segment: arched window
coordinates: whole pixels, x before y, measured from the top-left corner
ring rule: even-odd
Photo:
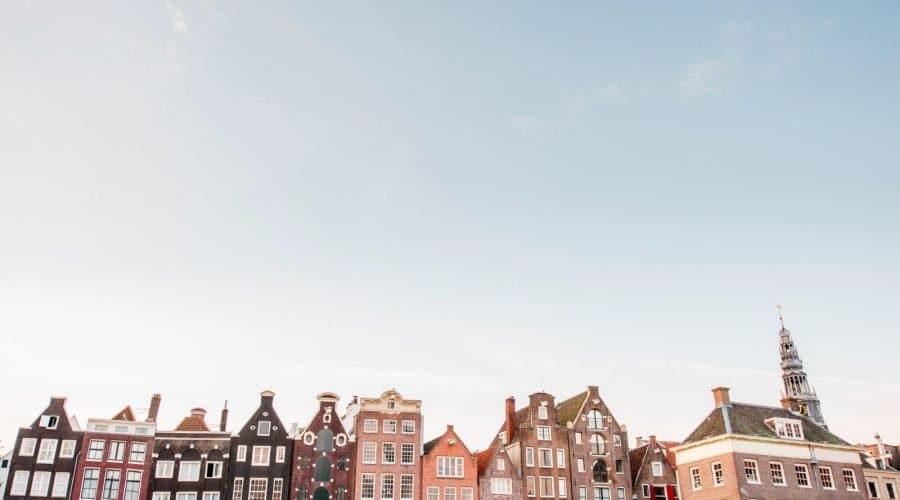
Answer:
[[[347,490],[345,487],[338,487],[336,491],[336,500],[346,500],[346,496]]]
[[[588,429],[599,429],[603,427],[603,418],[601,413],[597,410],[591,410],[588,414]]]
[[[300,486],[298,490],[297,496],[297,500],[308,500],[308,491],[306,487],[304,486]]]
[[[313,500],[329,500],[329,494],[326,488],[322,487],[319,487],[314,491]]]
[[[601,460],[596,460],[593,466],[593,478],[594,482],[598,482],[603,483],[609,482],[609,475],[608,468],[605,462]]]
[[[317,439],[315,451],[320,452],[329,452],[333,451],[333,432],[328,429],[323,429],[317,434]]]
[[[331,461],[325,456],[321,456],[316,460],[315,467],[315,482],[325,482],[330,481],[331,477]],[[318,491],[316,491],[315,495],[318,495]]]
[[[605,453],[605,442],[602,436],[598,434],[591,434],[590,439],[591,453],[595,455],[600,455]]]

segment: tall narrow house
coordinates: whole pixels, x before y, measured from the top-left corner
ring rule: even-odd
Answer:
[[[795,344],[789,331],[784,327],[784,323],[779,306],[779,319],[781,323],[781,328],[779,332],[779,340],[783,385],[783,389],[781,401],[782,407],[791,411],[808,417],[820,426],[827,429],[824,418],[822,414],[820,402],[814,389],[810,386]]]
[[[352,500],[353,468],[355,440],[350,437],[337,413],[338,395],[326,392],[318,395],[318,410],[294,443],[292,487],[296,500]]]
[[[227,410],[223,409],[218,428],[213,430],[206,424],[206,411],[202,408],[193,408],[188,415],[181,420],[174,430],[157,432],[154,444],[151,485],[150,483],[151,500],[221,500],[225,494],[231,443],[230,434],[225,431],[227,420]]]
[[[84,452],[79,455],[75,471],[72,498],[87,500],[141,500],[147,498],[150,477],[151,459],[156,425],[153,421],[138,422],[130,406],[120,411],[110,419],[88,419],[81,447]]]
[[[487,449],[477,454],[479,483],[479,500],[520,500],[523,496],[521,476],[498,435]]]
[[[230,488],[231,500],[283,500],[290,484],[293,449],[293,441],[276,412],[273,405],[275,393],[271,391],[262,391],[259,406],[231,441],[233,453],[230,462],[231,483]]]
[[[355,406],[354,433],[356,440],[356,457],[354,463],[355,477],[354,495],[357,500],[419,500],[420,470],[419,459],[422,445],[421,430],[422,420],[420,400],[405,399],[398,391],[391,389],[376,398],[361,398]]]
[[[69,498],[77,456],[81,449],[82,433],[74,419],[70,419],[65,409],[65,398],[53,397],[48,405],[30,426],[21,428],[18,433],[8,468],[8,477],[4,495],[4,499],[17,500],[27,498],[34,499]]]
[[[479,500],[478,481],[478,468],[477,457],[468,448],[455,431],[452,425],[448,425],[446,431],[440,436],[425,443],[423,447],[421,483],[423,498],[427,500]]]

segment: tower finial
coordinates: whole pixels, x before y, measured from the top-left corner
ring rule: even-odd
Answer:
[[[782,304],[777,304],[776,307],[778,314],[778,318],[780,322],[782,330],[783,328],[784,330],[784,324],[782,312]]]

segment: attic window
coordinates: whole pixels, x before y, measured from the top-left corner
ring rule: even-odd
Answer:
[[[42,415],[40,421],[40,426],[49,429],[54,429],[57,427],[59,418],[55,415]]]
[[[271,429],[271,422],[264,420],[259,421],[257,426],[258,430],[257,432],[258,436],[269,436]]]
[[[394,401],[388,401],[387,404],[387,409],[393,410],[396,406],[396,402]]]
[[[801,421],[793,419],[777,418],[772,418],[765,421],[776,433],[779,437],[796,440],[804,440],[804,438]]]
[[[543,420],[548,418],[548,413],[546,404],[544,404],[538,408],[538,418]]]

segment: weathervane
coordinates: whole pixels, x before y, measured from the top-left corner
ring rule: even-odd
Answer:
[[[775,306],[778,312],[778,318],[781,324],[782,329],[784,329],[784,325],[782,313],[782,306],[783,305],[779,304]]]

